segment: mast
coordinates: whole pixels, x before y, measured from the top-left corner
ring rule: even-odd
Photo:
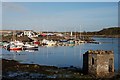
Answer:
[[[76,26],[75,28],[74,34],[75,36],[75,41],[76,39]]]
[[[11,40],[15,41],[15,30],[13,30],[13,39]]]
[[[48,29],[47,31],[47,41],[48,39]]]
[[[80,29],[80,40],[81,38],[81,27]]]
[[[71,30],[71,35],[70,35],[72,38],[72,32]]]

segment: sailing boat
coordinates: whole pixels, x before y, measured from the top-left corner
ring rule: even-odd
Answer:
[[[71,37],[69,41],[68,40],[69,46],[74,46],[75,45],[75,41],[73,39],[73,34],[71,30],[70,37]]]
[[[84,43],[86,43],[86,41],[84,41],[84,37],[82,40],[81,32],[82,34],[81,30],[81,26],[80,28],[80,39],[79,37],[80,41],[79,39],[79,44]]]

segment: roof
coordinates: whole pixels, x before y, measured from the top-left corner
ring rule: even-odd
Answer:
[[[92,54],[113,54],[113,51],[109,50],[90,50],[85,53]]]

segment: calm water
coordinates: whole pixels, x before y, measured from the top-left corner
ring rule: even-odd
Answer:
[[[52,47],[39,47],[39,50],[37,51],[30,51],[32,52],[24,51],[18,53],[16,52],[10,52],[4,49],[2,49],[2,58],[9,59],[13,59],[18,61],[22,63],[38,64],[47,65],[52,65],[60,67],[70,66],[81,67],[82,69],[83,59],[83,54],[87,51],[91,49],[92,50],[96,50],[100,49],[105,50],[114,50],[115,62],[115,68],[117,71],[118,67],[118,39],[116,38],[93,38],[96,39],[96,40],[101,42],[101,44],[87,44],[89,43],[78,45],[79,46],[70,47],[66,46]]]

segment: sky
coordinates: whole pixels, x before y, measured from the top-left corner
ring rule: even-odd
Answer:
[[[0,0],[3,2],[119,2],[119,0]]]
[[[98,31],[104,28],[106,28],[116,26],[118,25],[118,3],[116,2],[2,2],[2,29],[5,30],[25,30],[44,31]]]

